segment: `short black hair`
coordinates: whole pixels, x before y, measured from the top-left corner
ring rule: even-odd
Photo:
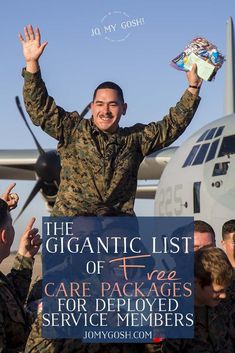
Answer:
[[[2,228],[2,227],[5,223],[7,219],[8,213],[8,206],[6,202],[2,199],[0,197],[0,228]]]
[[[232,219],[224,223],[224,225],[222,227],[222,237],[224,241],[225,239],[227,234],[231,233],[235,233],[235,219]]]
[[[196,232],[196,231],[200,233],[208,233],[212,234],[212,236],[215,243],[215,234],[214,230],[211,225],[210,226],[207,222],[200,220],[195,220],[194,223],[194,232]]]
[[[120,86],[115,83],[110,81],[106,81],[97,86],[97,87],[94,92],[93,97],[93,103],[95,100],[95,98],[98,90],[101,89],[112,89],[116,91],[118,95],[118,96],[122,103],[124,103],[124,99],[123,92]]]

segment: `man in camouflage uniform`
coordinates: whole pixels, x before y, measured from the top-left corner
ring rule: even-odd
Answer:
[[[216,242],[215,233],[212,227],[207,223],[203,221],[199,220],[195,220],[194,223],[194,251],[196,251],[204,247],[214,247],[216,246]]]
[[[230,262],[234,269],[235,271],[235,219],[228,220],[230,221],[225,222],[222,228],[222,239],[221,243],[225,252],[228,257]]]
[[[24,348],[30,328],[29,321],[23,307],[27,296],[31,280],[32,270],[34,261],[33,257],[38,252],[41,241],[38,233],[38,229],[32,227],[36,218],[32,218],[25,230],[25,231],[21,238],[18,252],[16,256],[14,264],[10,273],[6,276],[0,271],[0,352],[6,352],[13,353],[22,351]],[[9,211],[9,205],[12,209],[17,199],[12,200],[8,191],[3,194],[4,200],[0,198],[0,263],[9,256],[11,246],[13,242],[15,233],[12,224],[12,220]],[[10,192],[11,188],[8,189]]]
[[[214,310],[218,305],[226,296],[225,292],[227,288],[231,283],[233,274],[233,270],[231,265],[223,251],[218,248],[207,248],[205,247],[195,252],[195,334],[194,339],[166,339],[161,348],[160,352],[165,353],[233,353],[234,347],[229,332],[229,316],[226,310],[221,311]]]
[[[47,339],[42,336],[43,319],[42,316],[42,300],[40,304],[37,308],[37,313],[35,321],[33,322],[31,331],[28,338],[25,350],[25,353],[77,353],[143,353],[144,348],[144,344],[113,343],[82,343],[82,341],[78,339]],[[115,237],[115,232],[118,223],[113,227],[114,222],[112,217],[109,218],[109,222],[112,222],[111,224],[106,225],[106,232],[108,227],[111,227],[106,235],[102,233],[101,226],[99,222],[99,217],[78,217],[74,221],[75,225],[73,229],[77,229],[76,235],[83,238],[95,236],[94,232],[104,236],[105,237],[111,234]],[[37,280],[31,291],[28,300],[28,306],[32,307],[34,301],[38,302],[38,300],[41,296],[42,291],[41,282]],[[92,283],[92,296],[97,296],[96,291],[96,287],[100,280],[100,279],[93,275],[91,280],[91,278],[83,281]],[[109,278],[115,275],[109,270]],[[58,270],[63,272],[63,268]],[[56,276],[55,271],[52,274]],[[61,282],[65,280],[61,278]]]
[[[221,243],[226,254],[233,268],[233,279],[232,283],[229,287],[226,294],[227,296],[225,302],[225,304],[226,312],[229,313],[230,321],[230,333],[232,337],[234,345],[234,352],[235,350],[235,219],[228,220],[230,221],[225,222],[222,228],[222,239]],[[220,306],[219,304],[218,309],[225,310],[223,309],[225,308]]]
[[[56,104],[53,98],[48,95],[45,85],[42,80],[39,65],[39,59],[47,43],[40,43],[40,33],[38,28],[35,33],[31,25],[24,28],[25,40],[19,35],[22,46],[26,64],[23,74],[25,80],[24,89],[24,98],[26,109],[35,125],[40,125],[45,132],[58,140],[58,151],[60,155],[62,168],[60,178],[60,185],[52,216],[74,216],[84,214],[103,215],[108,214],[119,215],[124,214],[133,215],[133,209],[137,184],[137,175],[140,164],[145,156],[171,144],[181,135],[192,119],[198,106],[200,99],[198,95],[201,81],[196,72],[196,64],[187,75],[189,86],[176,106],[170,109],[169,114],[161,121],[148,124],[137,124],[128,128],[119,128],[120,117],[126,113],[127,105],[124,101],[121,87],[111,82],[105,82],[96,88],[91,106],[92,119],[82,119],[77,112],[67,112]]]
[[[75,339],[46,339],[42,337],[42,313],[39,313],[32,327],[26,346],[25,353],[143,353],[144,349],[144,344],[136,344],[114,343],[82,343],[81,340]]]

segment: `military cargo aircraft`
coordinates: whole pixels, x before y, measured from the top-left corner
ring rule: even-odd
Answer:
[[[225,98],[225,115],[205,126],[195,133],[184,143],[179,147],[168,147],[145,158],[139,169],[138,180],[159,180],[158,185],[139,185],[137,191],[137,198],[155,198],[155,214],[161,216],[192,216],[196,219],[204,220],[213,226],[219,240],[221,233],[221,228],[224,222],[235,217],[235,80],[235,70],[233,58],[234,48],[233,23],[230,17],[227,22],[227,52]],[[43,150],[32,131],[26,119],[18,98],[15,99],[20,112],[35,142],[38,150],[0,150],[0,179],[27,180],[36,180],[35,185],[24,205],[20,213],[21,214],[38,192],[41,192],[46,202],[46,206],[50,209],[54,204],[59,185],[60,165],[59,156],[55,150]],[[80,115],[84,116],[89,110],[89,104]]]

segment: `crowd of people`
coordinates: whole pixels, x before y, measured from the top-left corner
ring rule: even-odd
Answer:
[[[235,345],[235,279],[234,258],[235,220],[230,220],[223,225],[221,240],[224,250],[216,247],[214,230],[208,223],[201,221],[194,221],[194,266],[195,284],[194,319],[195,333],[193,339],[164,339],[157,343],[142,344],[112,343],[83,343],[78,339],[51,339],[42,337],[42,281],[38,280],[30,287],[34,258],[38,251],[41,244],[41,239],[37,228],[33,227],[36,218],[31,218],[20,240],[19,248],[11,272],[6,276],[0,273],[0,352],[20,352],[33,353],[40,352],[44,353],[49,352],[101,352],[160,352],[165,353],[180,352],[222,352],[234,353]],[[0,200],[0,263],[9,256],[15,232],[9,211],[17,206],[18,197],[12,197],[12,185],[5,191]],[[88,235],[97,231],[97,223],[82,221],[82,233]]]
[[[24,96],[25,106],[34,124],[39,125],[47,133],[58,140],[58,150],[61,160],[61,177],[59,189],[52,216],[134,216],[133,208],[137,184],[137,175],[140,164],[145,156],[171,144],[185,129],[193,118],[200,101],[199,93],[202,81],[198,76],[196,64],[187,74],[188,87],[175,107],[170,108],[169,113],[160,121],[136,125],[122,129],[118,124],[122,116],[126,114],[127,109],[122,90],[115,82],[104,82],[95,89],[91,105],[92,119],[84,119],[76,112],[68,112],[56,104],[54,99],[49,96],[41,75],[39,60],[48,42],[41,43],[40,31],[30,25],[24,28],[24,36],[18,35],[22,45],[26,66],[23,72],[24,82]],[[0,272],[0,352],[53,353],[59,352],[116,353],[160,352],[165,353],[235,353],[235,281],[234,277],[235,259],[235,220],[228,221],[223,225],[221,246],[224,250],[216,247],[215,234],[212,227],[203,221],[195,221],[194,227],[195,275],[195,339],[162,339],[157,343],[146,344],[108,343],[86,344],[77,339],[52,339],[42,337],[42,280],[37,281],[30,287],[34,258],[41,244],[41,237],[34,226],[35,218],[31,218],[20,240],[19,247],[11,273],[5,276]],[[2,195],[0,201],[0,262],[8,258],[15,233],[11,218],[10,211],[17,206],[19,196],[11,191],[16,184],[12,184]],[[29,311],[36,302],[36,312]]]

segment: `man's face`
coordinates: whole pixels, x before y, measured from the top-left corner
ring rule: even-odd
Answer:
[[[235,263],[235,233],[233,232],[231,233],[226,234],[226,238],[223,240],[221,242],[223,246],[223,248],[230,261],[233,267]]]
[[[204,306],[206,305],[210,307],[214,307],[218,305],[222,299],[226,298],[226,293],[225,295],[226,288],[225,286],[219,285],[213,282],[211,285],[206,285],[208,286],[201,287],[200,283],[196,278],[195,294],[196,292],[196,305],[200,306]]]
[[[214,247],[215,245],[213,238],[213,235],[210,233],[206,232],[200,233],[202,232],[195,231],[194,234],[194,251],[196,251],[203,247],[207,246],[211,246]]]
[[[91,109],[93,117],[93,121],[96,126],[101,130],[105,132],[110,132],[112,133],[116,131],[121,117],[121,116],[126,114],[127,105],[121,101],[116,90],[110,89],[99,89],[96,94],[94,101],[91,105]]]
[[[8,211],[8,215],[7,220],[2,230],[5,230],[4,236],[5,234],[4,241],[2,244],[3,259],[9,256],[11,247],[14,240],[15,233],[14,228],[12,224],[12,219],[9,213]]]

